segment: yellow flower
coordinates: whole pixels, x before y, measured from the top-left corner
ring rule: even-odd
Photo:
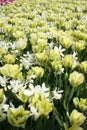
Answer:
[[[81,70],[83,70],[86,74],[87,72],[87,60],[82,62],[81,62],[80,66]]]
[[[44,69],[41,67],[36,66],[34,67],[33,67],[30,69],[29,70],[27,73],[27,75],[31,76],[34,75],[36,77],[34,78],[39,78],[43,77],[44,73]]]
[[[8,50],[7,49],[2,47],[1,49],[0,47],[0,58],[2,58],[2,56],[7,54]]]
[[[65,55],[65,56],[62,61],[63,65],[66,67],[72,68],[74,61],[74,57],[73,59],[72,55]]]
[[[0,122],[4,121],[6,118],[6,113],[0,112]]]
[[[44,99],[40,101],[39,99],[38,104],[38,111],[40,114],[41,115],[48,116],[50,112],[51,112],[53,108],[53,104],[49,102],[45,99]]]
[[[36,66],[31,68],[31,72],[35,75],[36,78],[41,78],[42,77],[44,73],[44,69],[41,67]]]
[[[13,33],[13,36],[16,38],[23,38],[24,34],[24,32],[22,31],[17,31]]]
[[[84,98],[80,98],[79,104],[79,108],[82,110],[87,110],[87,98],[83,99]]]
[[[8,71],[9,67],[9,64],[5,64],[4,66],[0,67],[0,73],[5,76],[8,76],[9,74],[9,69]]]
[[[4,29],[6,33],[10,33],[12,30],[12,25],[6,24],[4,24]]]
[[[30,105],[36,105],[40,99],[40,95],[39,94],[35,92]]]
[[[24,109],[23,106],[19,106],[18,108],[9,108],[7,114],[7,118],[9,123],[13,126],[20,127],[24,128],[27,120],[29,118],[30,112],[29,111]]]
[[[46,33],[39,31],[37,34],[38,38],[45,39],[47,40],[47,36]]]
[[[46,51],[44,49],[44,51],[40,53],[36,53],[36,56],[39,62],[44,65],[48,59],[48,56]]]
[[[87,98],[83,99],[83,98],[78,99],[80,98],[76,97],[73,99],[73,101],[74,105],[78,108],[83,111],[87,110]]]
[[[3,89],[0,89],[0,105],[2,102],[4,97],[4,93]]]
[[[74,44],[76,51],[83,51],[81,50],[85,49],[86,45],[84,42],[78,41],[80,42],[75,42]]]
[[[79,126],[83,124],[85,119],[87,118],[83,115],[83,113],[78,112],[75,108],[71,113],[69,117],[70,123],[72,125],[76,124],[77,125]]]
[[[50,50],[49,58],[51,61],[58,60],[62,59],[61,58],[60,53],[56,51],[53,49]]]
[[[64,38],[63,36],[60,40],[60,41],[63,46],[63,47],[68,48],[72,45],[72,41],[71,38],[70,38],[66,36]]]
[[[16,43],[18,51],[19,50],[24,50],[26,48],[27,44],[27,43],[26,39],[20,38]]]
[[[63,72],[63,69],[60,61],[55,61],[55,59],[52,63],[51,61],[51,65],[54,70],[55,71],[61,73]]]
[[[18,65],[17,64],[11,65],[13,64],[6,64],[0,68],[0,72],[2,75],[11,77],[15,79],[18,79],[19,77],[23,78],[22,73],[21,73]]]
[[[0,27],[1,27],[5,24],[5,20],[4,20],[0,18]]]
[[[30,42],[32,46],[35,46],[36,45],[37,37],[36,33],[32,33],[30,36]]]
[[[23,74],[22,76],[22,72],[20,72],[17,74],[17,78],[15,75],[14,79],[24,79]]]
[[[17,95],[18,98],[24,103],[26,103],[27,102],[29,97],[26,95],[25,95],[23,90],[21,90]]]
[[[84,82],[84,75],[83,74],[76,71],[75,71],[71,73],[69,77],[69,80],[70,84],[74,87],[76,87],[80,85]]]
[[[19,68],[20,67],[16,64],[14,65],[9,65],[8,68],[10,76],[11,77],[16,78],[16,77],[20,71]]]
[[[42,52],[47,46],[47,40],[43,39],[38,39],[36,45],[32,46],[33,53],[34,52]]]
[[[9,64],[14,63],[15,63],[15,59],[16,59],[14,55],[10,54],[6,55],[4,57],[4,62]]]

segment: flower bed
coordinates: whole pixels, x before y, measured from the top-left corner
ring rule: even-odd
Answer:
[[[87,130],[87,7],[86,0],[72,0],[74,1],[68,0],[15,0],[14,2],[0,5],[0,130],[63,130]]]

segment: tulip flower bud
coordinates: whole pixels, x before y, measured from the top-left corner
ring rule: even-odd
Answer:
[[[51,61],[56,60],[60,60],[61,57],[59,52],[57,52],[53,49],[50,50],[50,54],[49,56],[50,60],[53,60]]]
[[[75,45],[76,52],[77,50],[78,52],[83,50],[84,48],[85,50],[86,44],[83,42],[77,42],[73,45]]]
[[[69,117],[70,123],[72,125],[76,124],[77,125],[79,126],[83,124],[86,118],[83,114],[84,113],[81,113],[74,109],[71,113]]]
[[[62,38],[61,37],[60,41],[63,47],[67,48],[66,49],[70,47],[71,47],[72,43],[72,40],[68,37],[66,36]]]
[[[80,67],[82,71],[83,69],[84,73],[87,73],[87,60],[82,62],[81,61]]]
[[[41,52],[43,53],[36,53],[36,56],[39,62],[44,65],[46,62],[48,58],[47,52],[45,51]]]
[[[63,69],[60,61],[55,61],[51,62],[51,65],[54,70],[55,71],[61,73],[62,73],[64,69]]]
[[[18,51],[19,50],[24,50],[26,48],[27,44],[27,43],[26,39],[24,39],[20,38],[16,43]]]
[[[65,56],[62,61],[62,62],[65,67],[72,68],[74,61],[74,57],[73,59],[72,55],[65,55]]]
[[[13,36],[16,38],[23,38],[24,34],[24,32],[22,31],[17,31],[13,33]]]
[[[87,110],[87,98],[83,99],[84,98],[80,98],[80,101],[78,97],[75,97],[73,100],[74,105],[80,109],[80,110],[85,111]]]
[[[84,75],[83,74],[76,71],[72,72],[69,76],[69,80],[70,84],[74,87],[76,87],[80,85],[84,82]]]

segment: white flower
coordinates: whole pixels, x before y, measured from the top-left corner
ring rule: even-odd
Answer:
[[[42,85],[41,92],[41,94],[43,94],[47,97],[49,97],[49,88],[46,87],[44,82]]]
[[[64,73],[64,69],[61,65],[60,68],[58,72],[55,71],[54,74],[56,75],[54,76],[59,75],[63,73]]]
[[[59,53],[63,58],[64,56],[63,52],[66,50],[61,48],[63,47],[61,46],[60,44],[59,48],[55,46],[54,49],[55,51]]]
[[[35,61],[35,59],[34,54],[30,54],[28,51],[26,55],[25,53],[22,58],[22,56],[20,57],[20,61],[25,68],[28,69],[29,69],[29,66],[30,68],[33,64],[37,64]]]
[[[4,76],[2,77],[1,75],[0,77],[0,85],[3,87],[5,87],[8,80],[9,79]]]
[[[10,106],[11,108],[15,108],[15,107],[12,102],[10,102]]]
[[[16,50],[16,43],[15,42],[13,43],[9,43],[9,48],[13,49],[11,50]]]
[[[48,26],[53,27],[54,25],[55,24],[51,21],[47,23],[50,25]]]
[[[30,83],[29,85],[29,89],[25,89],[24,92],[25,95],[30,96],[31,96],[35,93],[37,93],[41,95],[42,94],[44,94],[46,97],[47,99],[49,96],[49,88],[46,87],[44,82],[42,85],[42,88],[40,85],[32,86],[34,85]]]
[[[7,99],[5,95],[4,96],[3,102],[0,104],[0,111],[4,112],[8,112],[7,111],[9,107],[9,105],[7,104],[5,104]]]
[[[0,48],[2,48],[2,47],[8,50],[9,46],[8,45],[5,41],[0,41]]]
[[[6,113],[8,110],[9,106],[10,105],[6,104],[6,101],[7,99],[5,95],[4,96],[3,102],[0,104],[0,122],[6,119]],[[5,113],[4,114],[4,112],[5,112]]]
[[[77,57],[77,53],[74,51],[72,55],[75,60],[79,59]]]
[[[55,43],[52,42],[48,43],[49,50],[50,49],[52,49],[54,45],[54,44]]]
[[[36,76],[32,74],[33,75],[27,76],[26,83],[25,84],[33,83]]]
[[[59,73],[59,74],[64,73],[64,69],[65,68],[61,67]]]
[[[9,107],[9,105],[5,104],[2,105],[2,110],[3,112],[7,112]]]
[[[39,118],[40,114],[39,114],[34,106],[30,106],[31,115],[33,115],[35,120]]]
[[[51,31],[47,33],[48,37],[48,39],[52,39],[54,37],[55,31]]]
[[[12,89],[12,92],[16,93],[20,91],[24,86],[24,84],[19,80],[11,80],[10,83],[10,85],[6,86],[10,89]],[[25,87],[26,87],[26,86],[25,85]]]
[[[32,96],[33,94],[37,92],[38,93],[42,92],[41,91],[41,89],[40,85],[36,85],[34,88],[33,84],[30,83],[29,85],[29,89],[24,90],[24,94],[28,96]]]
[[[79,63],[77,55],[78,54],[74,51],[72,55],[73,59],[74,57],[74,61],[72,67],[73,68],[75,68]]]
[[[61,99],[62,95],[61,92],[62,94],[63,90],[58,90],[60,89],[55,88],[55,90],[51,92],[53,92],[53,99]]]

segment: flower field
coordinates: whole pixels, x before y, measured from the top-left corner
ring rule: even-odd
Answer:
[[[13,0],[9,0],[5,2],[0,1],[0,130],[87,130],[87,1],[85,0]]]

